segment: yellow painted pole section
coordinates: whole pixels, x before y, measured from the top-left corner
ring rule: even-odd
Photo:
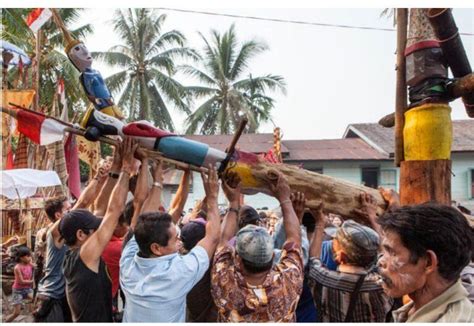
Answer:
[[[405,113],[405,124],[403,132],[404,140],[404,144],[405,160],[409,161],[422,160],[437,160],[450,159],[452,140],[452,124],[450,115],[451,109],[448,104],[430,103],[411,109]]]

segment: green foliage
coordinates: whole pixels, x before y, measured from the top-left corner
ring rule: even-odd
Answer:
[[[158,127],[169,130],[174,131],[175,129],[169,110],[169,102],[181,112],[190,113],[189,106],[189,99],[184,87],[172,77],[176,71],[175,60],[179,58],[198,60],[198,55],[194,50],[185,46],[186,39],[182,33],[176,30],[162,32],[163,24],[166,19],[166,15],[158,15],[157,11],[152,9],[129,9],[116,11],[113,23],[115,31],[125,43],[111,47],[108,52],[93,52],[92,56],[112,66],[119,67],[121,71],[107,78],[106,82],[112,95],[120,95],[117,105],[128,112],[128,120],[132,121],[145,119],[151,121]]]
[[[63,46],[63,38],[61,32],[55,24],[52,18],[41,28],[42,37],[40,39],[41,48],[40,61],[40,106],[46,108],[46,112],[50,112],[57,87],[58,78],[63,78],[64,82],[70,110],[83,108],[88,101],[80,84],[79,79],[79,73],[72,64],[64,53]],[[30,57],[34,57],[35,53],[37,39],[33,33],[25,23],[25,19],[32,9],[28,8],[12,9],[14,8],[6,8],[2,10],[2,27],[0,33],[0,38],[9,41],[25,51]],[[56,9],[67,27],[79,18],[80,12],[84,9],[66,8]],[[92,26],[88,24],[71,31],[72,35],[77,38],[82,38],[92,31]],[[11,82],[18,77],[17,67],[9,69],[9,81]],[[31,70],[28,76],[27,85],[33,85]]]
[[[187,118],[187,133],[216,134],[228,134],[234,132],[239,124],[242,117],[246,117],[249,121],[245,132],[256,132],[260,124],[271,119],[271,110],[274,106],[274,100],[266,95],[266,91],[275,91],[286,92],[286,85],[282,76],[271,74],[259,77],[254,77],[247,72],[249,63],[252,58],[268,49],[265,44],[253,40],[239,43],[233,24],[222,36],[217,30],[211,30],[210,40],[200,34],[204,43],[202,69],[187,65],[183,65],[179,67],[182,72],[199,80],[204,85],[187,87],[187,91],[197,99],[202,99],[203,103]],[[248,76],[242,79],[243,74]]]

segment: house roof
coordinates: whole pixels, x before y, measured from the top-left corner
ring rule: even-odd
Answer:
[[[286,161],[303,160],[385,160],[389,159],[388,155],[379,152],[370,146],[360,138],[349,138],[347,139],[317,140],[285,140],[283,142],[289,151],[289,155],[284,160]]]
[[[237,148],[244,151],[255,153],[265,153],[269,151],[273,146],[273,133],[264,133],[260,134],[242,134],[237,144]],[[234,135],[185,135],[186,138],[205,143],[214,148],[224,151],[230,144]],[[282,154],[287,154],[288,150],[282,142],[281,150]]]
[[[374,148],[384,153],[391,154],[393,157],[394,149],[394,127],[390,128],[386,128],[376,123],[364,123],[360,124],[352,124],[348,126],[343,136],[344,139],[361,138]],[[468,120],[456,120],[452,121],[453,127],[453,137],[452,152],[459,152],[474,151],[474,119]]]
[[[360,124],[352,124],[348,126],[342,139],[316,140],[282,140],[281,149],[284,161],[311,161],[334,160],[389,160],[393,157],[394,149],[394,128],[385,128],[376,123],[364,123]],[[474,119],[472,120],[453,120],[453,131],[454,135],[452,151],[459,152],[474,151]],[[262,134],[243,134],[237,144],[237,149],[258,154],[268,152],[273,146],[273,134],[269,133]],[[233,135],[185,135],[186,138],[205,143],[212,147],[223,151],[230,145]],[[176,183],[180,176],[175,175],[170,178],[170,183]]]

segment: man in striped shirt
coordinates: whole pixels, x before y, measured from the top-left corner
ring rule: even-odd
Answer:
[[[393,300],[385,294],[379,283],[381,277],[376,273],[372,271],[376,262],[379,245],[379,236],[373,229],[350,220],[344,222],[337,232],[333,242],[333,250],[335,254],[335,259],[339,265],[337,272],[329,269],[320,261],[325,219],[324,215],[320,211],[312,213],[316,221],[316,226],[310,249],[309,282],[318,313],[318,318],[324,322],[386,322],[386,317],[392,307]]]

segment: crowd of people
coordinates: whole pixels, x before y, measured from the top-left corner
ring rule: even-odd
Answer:
[[[370,195],[360,194],[361,207],[349,217],[326,215],[323,202],[317,209],[307,209],[304,194],[292,190],[284,176],[276,171],[278,177],[267,185],[278,202],[281,213],[266,214],[242,203],[240,178],[231,171],[219,178],[215,166],[209,166],[208,173],[201,173],[206,196],[189,212],[184,212],[189,190],[190,171],[185,171],[176,194],[167,210],[161,200],[163,187],[163,164],[150,159],[131,138],[126,138],[115,150],[114,156],[99,167],[97,176],[92,179],[72,207],[66,197],[49,199],[44,208],[51,223],[38,233],[34,253],[25,247],[17,249],[11,313],[4,320],[8,322],[16,319],[24,302],[35,303],[31,310],[36,322],[354,322],[473,322],[473,231],[462,212],[453,207],[430,203],[402,207],[394,190],[380,190],[388,205],[386,212],[378,217],[375,201]],[[229,206],[224,212],[218,209],[218,194],[222,189]]]

